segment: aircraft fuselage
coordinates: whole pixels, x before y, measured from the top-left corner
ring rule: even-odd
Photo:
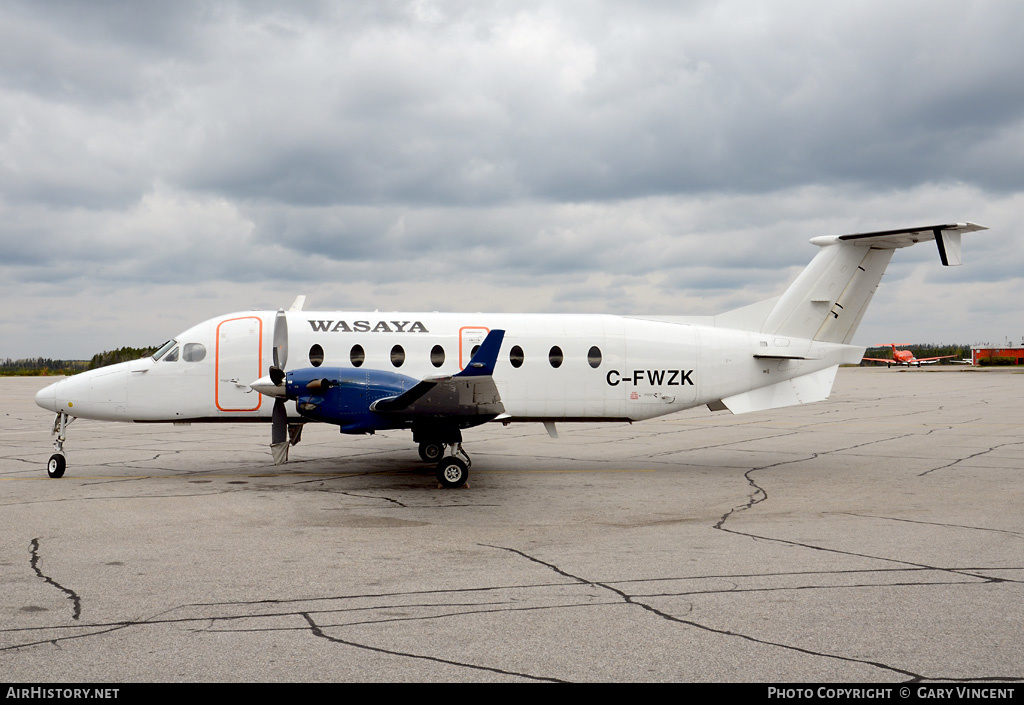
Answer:
[[[685,322],[605,315],[408,313],[287,311],[290,355],[287,369],[330,367],[392,371],[417,379],[461,371],[490,329],[506,330],[493,376],[506,412],[502,420],[641,420],[708,403],[838,365],[855,357],[849,346],[727,329]],[[267,373],[270,362],[275,311],[238,312],[210,319],[181,333],[162,354],[83,373],[49,386],[36,396],[40,406],[73,416],[106,420],[161,422],[269,420],[272,404],[248,385]],[[775,351],[792,352],[803,359],[754,356]],[[288,417],[299,418],[292,404]]]

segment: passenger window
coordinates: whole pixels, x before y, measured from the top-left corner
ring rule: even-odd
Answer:
[[[561,348],[558,346],[553,346],[549,352],[549,362],[553,368],[559,368],[563,361],[563,354]]]
[[[352,365],[358,368],[365,362],[365,352],[361,345],[356,344],[352,348],[350,354],[350,360]]]
[[[524,361],[524,351],[520,346],[516,345],[510,350],[509,356],[511,365],[515,368],[521,367]]]
[[[595,369],[599,367],[602,361],[602,355],[600,350],[596,345],[590,348],[588,355],[588,362],[591,367]]]
[[[390,358],[394,367],[401,367],[405,359],[405,352],[401,345],[396,345],[392,348]]]
[[[179,349],[177,346],[165,355],[162,362],[177,362],[179,354]]]
[[[206,353],[206,349],[204,345],[197,343],[187,343],[183,346],[182,353],[182,357],[185,362],[198,362],[204,360]]]
[[[445,358],[445,353],[443,347],[439,345],[435,345],[432,349],[430,355],[430,359],[431,363],[436,369],[443,365]]]
[[[317,367],[321,366],[324,360],[324,352],[322,346],[318,344],[314,344],[309,351],[309,359],[310,363],[313,367]]]

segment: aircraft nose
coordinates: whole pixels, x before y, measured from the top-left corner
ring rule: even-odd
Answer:
[[[49,385],[37,392],[35,396],[35,401],[37,405],[45,409],[56,412],[57,408],[56,394],[58,385],[61,383],[57,382]]]

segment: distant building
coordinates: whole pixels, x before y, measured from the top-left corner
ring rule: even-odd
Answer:
[[[972,365],[978,365],[999,364],[1020,365],[1024,364],[1024,343],[1020,346],[998,347],[989,348],[985,347],[972,347]]]

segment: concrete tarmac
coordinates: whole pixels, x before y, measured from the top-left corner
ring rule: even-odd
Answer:
[[[464,433],[473,464],[469,489],[441,491],[405,432],[347,438],[330,427],[309,425],[286,467],[271,465],[268,425],[144,425],[77,421],[68,428],[66,477],[46,478],[52,415],[34,405],[33,394],[52,378],[0,378],[0,682],[296,681],[662,681],[799,682],[1012,681],[1024,679],[1024,373],[935,366],[929,369],[841,368],[829,402],[739,416],[702,408],[639,424],[565,424],[553,440],[540,425],[490,425]]]

